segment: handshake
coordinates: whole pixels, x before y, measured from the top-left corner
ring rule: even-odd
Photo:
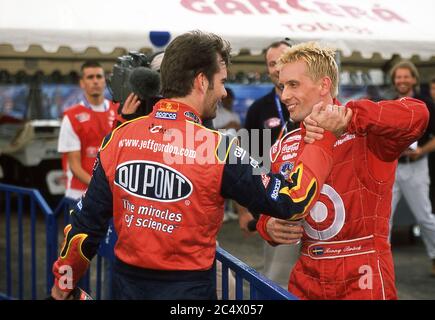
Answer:
[[[324,105],[323,101],[313,106],[312,112],[304,119],[304,123],[306,130],[306,134],[303,140],[307,143],[312,143],[316,140],[320,140],[323,138],[323,134],[325,130],[331,131],[338,139],[346,130],[349,122],[352,118],[353,113],[352,109],[336,105]]]

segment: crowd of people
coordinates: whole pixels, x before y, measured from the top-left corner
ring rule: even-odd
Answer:
[[[216,237],[224,219],[225,199],[234,199],[241,231],[251,234],[258,233],[264,240],[264,274],[302,299],[397,299],[390,239],[392,217],[400,196],[404,194],[421,229],[424,242],[433,265],[431,272],[435,277],[435,221],[429,196],[428,156],[435,150],[435,132],[433,103],[418,93],[419,76],[416,67],[408,61],[401,62],[392,69],[392,82],[397,93],[397,99],[374,102],[366,99],[348,102],[343,107],[338,100],[339,72],[335,59],[335,50],[313,42],[291,45],[284,41],[273,42],[264,52],[269,77],[273,84],[271,92],[253,103],[243,124],[231,109],[236,93],[225,87],[230,56],[230,44],[215,34],[196,31],[180,35],[171,42],[154,67],[161,74],[161,98],[147,115],[135,114],[141,101],[132,93],[121,107],[104,99],[104,72],[98,64],[86,63],[82,66],[80,84],[85,94],[85,101],[65,111],[59,141],[59,152],[63,153],[65,169],[69,177],[67,196],[80,200],[72,210],[71,223],[65,229],[65,240],[59,257],[53,267],[55,281],[51,295],[56,299],[68,299],[87,268],[113,217],[116,235],[113,293],[115,299],[216,299],[216,288],[213,280]],[[248,130],[250,144],[247,151],[240,146],[237,136],[241,128]],[[430,86],[435,99],[435,80]]]

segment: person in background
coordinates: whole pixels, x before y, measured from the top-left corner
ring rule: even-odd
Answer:
[[[235,135],[237,131],[241,128],[241,123],[239,115],[233,111],[233,107],[235,98],[233,90],[227,87],[226,86],[227,95],[223,100],[222,98],[222,103],[218,107],[216,114],[216,116],[213,120],[213,124],[214,128],[218,130],[220,129],[224,129],[228,132],[229,129],[231,134]]]
[[[263,154],[264,151],[268,152],[270,148],[280,136],[292,130],[296,127],[289,117],[289,114],[285,106],[280,99],[282,91],[279,85],[279,71],[277,67],[277,60],[286,50],[290,48],[290,44],[285,41],[277,41],[269,45],[265,50],[265,60],[269,76],[273,86],[272,90],[266,95],[256,100],[249,108],[247,112],[244,128],[250,131],[251,150],[251,154],[258,157],[259,160],[264,156],[268,156],[268,154]],[[252,130],[260,130],[258,145],[258,150],[254,149],[252,144],[253,136]],[[270,129],[270,141],[264,141],[262,131],[266,129]]]
[[[101,65],[95,61],[85,61],[81,67],[80,81],[79,83],[83,93],[83,100],[79,103],[66,109],[62,119],[58,141],[58,152],[62,153],[62,166],[66,176],[66,186],[65,197],[70,200],[70,207],[80,199],[85,193],[90,182],[93,168],[99,149],[104,138],[112,129],[116,116],[118,105],[107,99],[104,96],[106,85],[105,73]],[[104,289],[103,298],[110,298],[110,286],[111,280],[107,277],[110,269],[110,263],[109,259],[104,259]],[[113,225],[111,222],[107,234],[108,239],[114,236],[112,232]]]
[[[390,235],[393,227],[393,215],[402,196],[404,196],[412,212],[421,231],[421,235],[429,257],[432,261],[430,273],[435,277],[435,217],[433,214],[431,202],[429,196],[429,189],[430,181],[428,165],[428,155],[435,150],[435,125],[434,127],[435,111],[434,106],[431,101],[426,98],[421,96],[418,90],[419,78],[418,70],[412,62],[405,60],[394,65],[391,71],[391,80],[397,94],[397,98],[411,97],[419,99],[425,102],[430,115],[430,122],[423,136],[409,145],[409,148],[403,152],[399,159],[393,191],[392,204],[392,212],[390,226]]]
[[[290,44],[286,41],[278,41],[270,44],[265,50],[265,60],[269,76],[273,86],[270,92],[266,95],[258,99],[250,106],[248,110],[244,127],[249,131],[250,140],[251,147],[250,151],[253,156],[258,154],[259,158],[269,158],[269,151],[270,147],[285,134],[296,128],[289,116],[289,112],[280,98],[282,93],[282,90],[279,84],[279,70],[277,67],[277,60],[284,52],[290,48]],[[264,244],[264,265],[263,274],[286,289],[288,282],[289,274],[299,255],[299,245],[290,245],[272,246],[266,242]],[[242,230],[248,235],[250,230],[248,226],[254,222],[251,214],[243,207],[237,205],[237,210],[239,214],[239,223]],[[255,137],[255,132],[259,133],[258,146]],[[270,141],[263,140],[267,137],[270,137]],[[271,135],[267,135],[268,131]]]
[[[67,177],[65,196],[73,200],[78,200],[85,192],[91,180],[92,170],[99,149],[104,137],[111,131],[113,123],[115,119],[118,105],[104,98],[104,92],[106,87],[106,83],[104,71],[100,64],[95,61],[87,61],[81,67],[80,86],[83,91],[83,100],[78,104],[70,107],[65,110],[61,124],[58,142],[58,152],[62,153],[62,164]]]

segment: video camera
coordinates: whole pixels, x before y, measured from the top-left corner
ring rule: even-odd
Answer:
[[[117,63],[113,66],[112,73],[108,81],[108,87],[114,101],[120,103],[120,111],[130,93],[133,92],[138,96],[141,102],[136,114],[141,115],[145,115],[149,113],[156,101],[160,99],[159,95],[160,87],[160,76],[158,72],[151,69],[150,67],[153,56],[148,56],[142,53],[136,52],[129,52],[129,54],[117,58]]]

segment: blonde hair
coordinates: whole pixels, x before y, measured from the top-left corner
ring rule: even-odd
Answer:
[[[338,94],[338,67],[334,58],[335,57],[336,49],[328,47],[323,47],[319,44],[315,42],[305,42],[293,46],[286,51],[278,60],[278,65],[282,67],[283,65],[301,60],[306,61],[308,75],[313,81],[317,81],[326,75],[330,78],[332,83],[330,93],[334,99]]]

